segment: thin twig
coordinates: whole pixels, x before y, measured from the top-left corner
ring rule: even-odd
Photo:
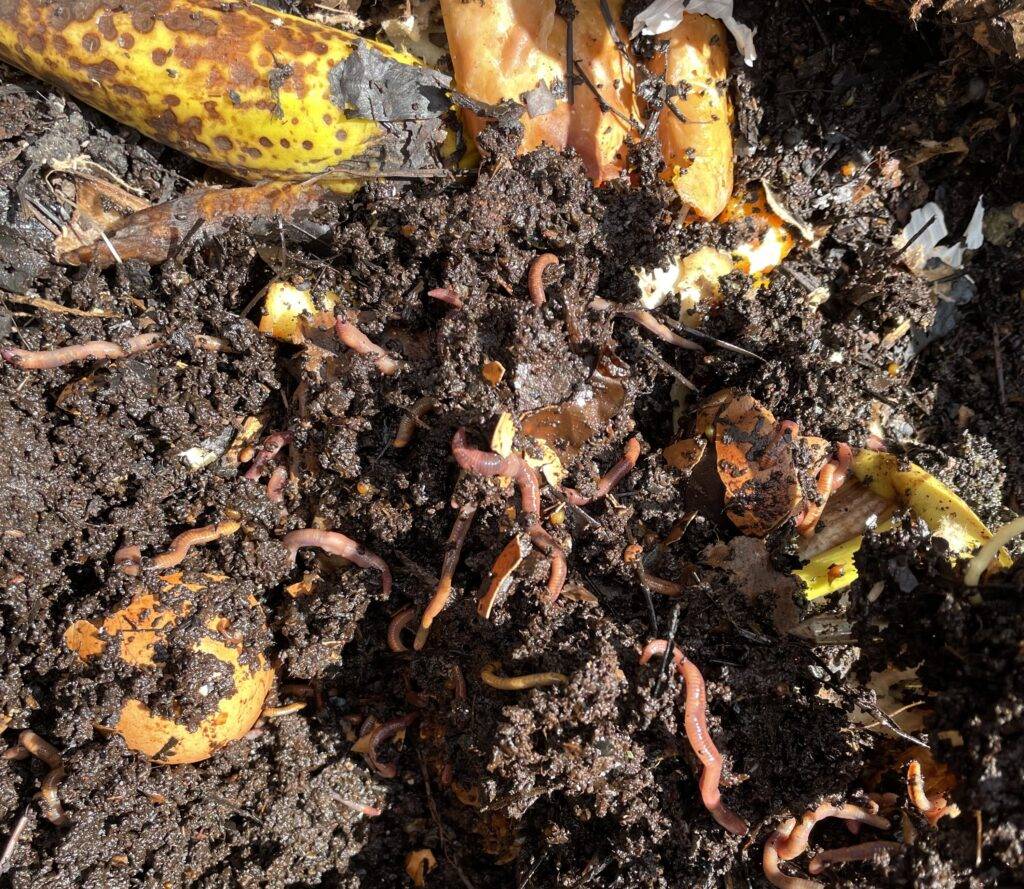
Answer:
[[[0,856],[0,876],[7,872],[11,866],[15,849],[22,834],[28,822],[31,805],[30,803],[23,811],[21,815],[16,822]]]
[[[931,226],[936,221],[937,216],[933,215],[924,226],[923,226],[894,254],[893,259],[897,259],[905,253]]]
[[[1004,412],[1007,410],[1007,401],[1002,353],[1001,348],[1001,340],[998,327],[994,326],[992,331],[993,337],[994,358],[1000,404]]]
[[[602,113],[611,113],[619,119],[637,131],[641,131],[641,125],[636,121],[614,108],[606,101],[578,61],[574,60],[574,64],[578,74],[594,96]]]
[[[646,573],[641,559],[637,559],[634,565],[640,582],[648,612],[648,617],[652,634],[652,638],[660,638],[657,616],[651,592],[646,579]],[[631,545],[635,543],[635,537],[631,529],[627,527],[627,537]]]
[[[667,637],[667,645],[659,669],[654,689],[654,696],[659,695],[663,684],[667,677],[669,664],[673,661],[674,642],[678,629],[679,619],[682,603],[678,601],[673,606],[670,618],[670,623]]]
[[[662,316],[661,320],[668,326],[687,337],[712,344],[731,352],[760,361],[765,362],[764,358],[744,348],[718,338],[697,329],[689,327],[682,322],[667,316]]]
[[[653,347],[638,337],[634,339],[641,349],[646,354],[665,372],[672,376],[687,388],[694,392],[698,391],[697,387],[684,375],[661,357]]]

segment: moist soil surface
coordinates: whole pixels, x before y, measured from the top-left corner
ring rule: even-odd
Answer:
[[[762,844],[781,820],[819,805],[884,795],[890,830],[864,829],[856,839],[836,820],[814,831],[814,849],[878,839],[900,843],[890,855],[825,871],[825,883],[862,886],[1007,886],[1024,884],[1024,597],[1024,571],[1006,571],[977,591],[965,589],[958,566],[911,520],[866,539],[850,592],[808,605],[787,573],[796,563],[792,521],[759,542],[712,513],[689,516],[685,484],[667,471],[660,449],[692,431],[695,403],[726,386],[749,394],[808,434],[861,447],[873,436],[943,479],[993,527],[1023,508],[1024,230],[1007,207],[1023,194],[1021,70],[927,13],[915,26],[904,9],[782,0],[740,4],[738,17],[757,28],[758,63],[733,62],[741,184],[762,180],[815,230],[750,299],[750,280],[734,273],[703,329],[758,356],[679,350],[589,303],[638,300],[634,271],[696,247],[742,237],[742,226],[680,225],[673,192],[650,173],[594,190],[577,159],[545,151],[517,159],[507,151],[513,134],[493,133],[479,171],[410,184],[376,184],[324,213],[316,240],[234,226],[213,238],[195,238],[158,267],[130,261],[103,271],[54,263],[50,215],[65,220],[55,162],[91,160],[153,203],[217,180],[207,171],[14,70],[0,67],[0,333],[8,345],[36,349],[164,331],[163,347],[125,359],[35,372],[1,366],[0,715],[8,751],[29,728],[59,748],[66,773],[57,790],[69,824],[54,826],[35,797],[48,768],[34,758],[0,758],[0,836],[25,819],[0,881],[11,886],[408,886],[407,854],[430,850],[429,886],[764,886]],[[196,765],[161,766],[132,753],[111,728],[126,697],[196,725],[232,680],[221,661],[192,654],[189,640],[166,646],[164,680],[155,684],[111,654],[83,663],[63,641],[72,621],[102,618],[142,590],[161,591],[158,571],[119,571],[113,553],[130,543],[150,558],[182,531],[235,516],[239,532],[192,550],[177,571],[202,587],[193,625],[218,614],[279,670],[271,705],[305,702],[301,711],[267,716],[242,739]],[[587,494],[636,435],[642,456],[610,498],[567,510],[549,486],[541,497],[546,527],[568,554],[567,591],[552,605],[543,595],[550,560],[534,547],[483,620],[475,604],[498,552],[525,528],[514,489],[458,470],[449,445],[459,426],[483,449],[501,412],[518,415],[575,400],[602,408],[592,435],[565,461],[569,483]],[[902,263],[892,239],[916,207],[935,199],[959,238],[980,196],[1003,224],[966,266],[977,296],[956,308],[953,330],[922,346],[947,306]],[[302,280],[402,361],[395,375],[329,341],[322,350],[285,345],[258,333],[263,288],[274,279]],[[710,732],[724,756],[723,798],[751,826],[746,837],[726,834],[700,802],[699,765],[684,737],[682,681],[638,656],[646,641],[670,634],[706,679]],[[477,506],[447,606],[420,652],[390,650],[386,634],[394,614],[429,601],[459,506]],[[314,526],[342,531],[391,565],[395,588],[385,598],[379,573],[301,550],[294,566],[281,540],[288,531]],[[291,440],[252,480],[230,455],[193,470],[179,455],[199,445],[222,452],[250,416]],[[961,814],[932,826],[908,800],[904,764],[913,755],[942,764]],[[480,679],[492,661],[503,676],[557,671],[569,681],[535,690],[497,690]],[[545,252],[556,254],[541,309],[527,297],[528,266]],[[398,425],[420,398],[434,401],[406,447],[393,446]],[[876,701],[872,673],[916,669],[896,695]],[[358,739],[374,725],[400,719],[404,729],[367,756]],[[649,592],[649,575],[683,583],[679,598]],[[267,480],[277,466],[289,469],[280,503],[268,496]],[[425,295],[440,286],[460,294],[461,310]],[[195,348],[195,334],[223,338],[227,352]],[[506,368],[496,385],[480,373],[493,360]],[[612,382],[597,393],[592,372],[599,361]],[[680,372],[700,393],[680,396]]]

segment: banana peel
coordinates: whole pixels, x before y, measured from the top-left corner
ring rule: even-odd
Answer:
[[[598,0],[579,0],[573,22],[574,59],[591,86],[577,83],[570,103],[567,84],[567,26],[552,0],[440,0],[458,90],[475,100],[494,107],[507,100],[524,103],[522,154],[545,145],[560,150],[570,146],[578,152],[591,178],[598,183],[615,176],[627,166],[625,141],[639,115],[634,94],[634,69],[628,57],[619,51],[629,38],[618,23],[624,0],[607,0],[618,33],[615,40],[604,18]],[[462,113],[468,137],[474,140],[488,121],[470,110]]]
[[[945,540],[954,558],[970,555],[993,536],[986,526],[963,500],[935,477],[916,464],[905,462],[893,454],[869,450],[859,450],[854,453],[851,473],[856,480],[898,509],[908,510],[926,523],[932,534]],[[858,578],[854,558],[863,540],[859,535],[814,556],[804,567],[794,572],[803,584],[807,599],[812,600],[847,587]],[[1004,549],[998,556],[998,565],[1008,568],[1012,562]],[[892,524],[890,520],[878,524],[879,531],[888,530]]]
[[[221,3],[217,0],[90,0],[73,4],[28,0],[6,0],[0,6],[0,59],[67,91],[98,110],[160,142],[244,181],[301,181],[316,176],[340,192],[354,191],[365,178],[422,172],[437,167],[439,146],[450,137],[444,121],[449,109],[447,77],[422,66],[413,56],[382,44],[248,2]]]
[[[664,177],[672,182],[681,200],[703,219],[714,219],[725,209],[733,190],[733,143],[732,130],[733,112],[728,90],[728,67],[729,57],[726,30],[722,22],[704,15],[684,14],[681,23],[662,37],[668,40],[666,52],[657,54],[651,72],[663,76],[671,94],[660,119],[658,132],[666,165]]]
[[[680,305],[680,320],[692,327],[699,326],[707,312],[723,299],[720,279],[736,270],[754,279],[748,296],[767,285],[769,273],[778,267],[795,246],[795,239],[786,222],[771,209],[762,187],[750,189],[743,188],[731,196],[716,221],[724,225],[741,224],[737,241],[730,250],[706,246],[692,253],[671,258],[665,266],[651,270],[640,269],[636,274],[644,308],[654,309],[673,296],[678,298]]]

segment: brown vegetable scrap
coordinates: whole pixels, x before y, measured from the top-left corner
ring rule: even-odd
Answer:
[[[703,461],[714,459],[714,472],[720,482],[725,514],[747,536],[764,537],[791,518],[795,518],[797,530],[804,536],[813,533],[829,496],[845,482],[853,452],[846,444],[837,445],[837,457],[830,458],[831,445],[822,438],[800,434],[798,426],[791,421],[778,422],[771,412],[749,395],[723,390],[705,401],[699,409],[695,426],[695,437],[675,442],[663,451],[664,459],[673,467],[688,473],[698,472]],[[714,444],[713,451],[708,452],[702,438]]]
[[[269,236],[278,232],[279,225],[285,225],[292,240],[297,235],[312,240],[320,234],[319,227],[311,218],[315,211],[338,199],[337,195],[312,183],[283,184],[269,183],[249,187],[200,189],[171,201],[130,214],[112,224],[92,243],[63,253],[59,260],[71,265],[94,264],[101,268],[132,259],[142,260],[152,265],[162,263],[190,242],[202,243],[226,231],[231,224],[241,221]]]

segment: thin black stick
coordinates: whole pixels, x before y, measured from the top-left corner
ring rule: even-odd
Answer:
[[[668,316],[661,316],[659,320],[685,337],[715,345],[728,351],[763,362],[764,358],[744,348],[720,339],[694,328],[689,327],[679,321]]]
[[[656,697],[660,692],[667,675],[669,665],[673,658],[674,642],[677,633],[681,608],[681,602],[677,601],[673,607],[670,618],[666,649],[663,655],[653,692]]]
[[[903,255],[932,225],[936,221],[937,217],[933,215],[924,226],[921,227],[896,253],[893,258],[897,258]]]

